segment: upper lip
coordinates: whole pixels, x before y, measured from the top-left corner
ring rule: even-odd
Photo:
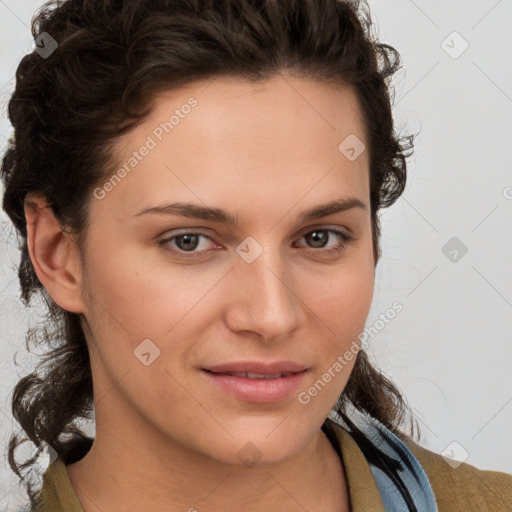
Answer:
[[[295,373],[303,371],[307,369],[305,365],[296,362],[290,361],[263,362],[253,361],[239,361],[230,363],[216,365],[203,368],[205,370],[216,373],[234,372],[247,373],[253,373],[265,375],[272,375],[282,372]]]

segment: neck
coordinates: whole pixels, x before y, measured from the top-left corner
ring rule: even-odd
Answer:
[[[76,494],[86,512],[111,512],[119,510],[165,510],[169,512],[216,510],[233,511],[242,509],[247,512],[266,510],[297,511],[332,511],[349,510],[348,489],[342,463],[332,445],[321,430],[295,455],[279,463],[251,467],[227,464],[186,448],[158,434],[138,436],[136,429],[108,428],[97,421],[95,440],[89,452],[79,461],[66,467]]]

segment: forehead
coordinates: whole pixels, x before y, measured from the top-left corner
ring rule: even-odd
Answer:
[[[339,192],[366,193],[368,184],[368,151],[363,151],[358,159],[350,161],[342,151],[345,140],[357,140],[361,147],[366,146],[365,129],[355,92],[348,86],[330,86],[316,81],[279,74],[270,79],[253,83],[235,77],[218,77],[192,83],[180,88],[163,92],[154,97],[151,112],[144,122],[119,140],[116,148],[117,166],[128,170],[111,195],[133,210],[145,200],[164,201],[171,195],[183,194],[191,199],[215,202],[220,192],[224,201],[239,195],[242,188],[249,197],[265,184],[267,194],[286,187],[287,201],[298,200],[309,187],[311,199],[333,187],[340,188]]]

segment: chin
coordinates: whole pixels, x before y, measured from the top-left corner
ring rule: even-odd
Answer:
[[[216,448],[213,452],[210,445],[209,456],[216,460],[224,463],[230,465],[253,467],[277,464],[285,461],[294,456],[302,447],[302,443],[285,430],[279,435],[275,431],[269,435],[272,430],[266,429],[262,431],[254,430],[245,436],[238,436],[221,441],[219,440]]]

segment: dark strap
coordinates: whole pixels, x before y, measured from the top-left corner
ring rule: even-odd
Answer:
[[[385,507],[386,512],[438,512],[434,494],[426,474],[417,459],[403,441],[377,420],[367,415],[361,415],[353,420],[358,430],[347,429],[365,456],[374,477]]]

